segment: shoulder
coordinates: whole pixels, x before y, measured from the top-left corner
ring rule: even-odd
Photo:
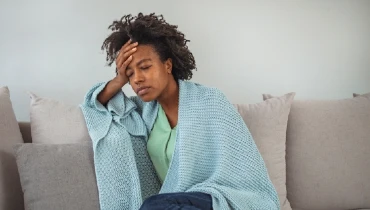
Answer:
[[[206,119],[207,122],[213,122],[228,121],[237,119],[240,120],[240,116],[234,107],[221,90],[215,87],[211,87],[192,82],[182,82],[182,91],[180,88],[180,107],[182,116],[190,116],[197,120]]]
[[[219,89],[215,87],[212,87],[201,84],[195,82],[187,81],[181,81],[180,84],[180,88],[186,89],[187,94],[187,98],[191,98],[192,99],[201,101],[218,100],[224,100],[228,101],[227,98],[223,92]]]

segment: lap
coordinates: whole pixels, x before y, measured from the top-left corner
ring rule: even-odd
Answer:
[[[145,200],[143,204],[139,210],[148,210],[146,209],[155,210],[181,210],[179,209],[186,210],[212,210],[212,197],[208,194],[196,192],[190,192],[188,193],[174,193],[160,194],[152,196]]]

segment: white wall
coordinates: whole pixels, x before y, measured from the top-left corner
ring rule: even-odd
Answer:
[[[28,110],[29,100],[26,91],[31,91],[43,97],[51,97],[72,104],[79,104],[87,90],[96,82],[108,80],[114,75],[114,68],[105,66],[105,56],[100,49],[102,43],[109,32],[107,28],[112,21],[128,13],[136,14],[138,12],[163,14],[168,22],[179,25],[179,29],[192,41],[189,45],[197,61],[198,70],[193,76],[194,81],[220,88],[233,103],[252,103],[261,101],[261,93],[280,95],[293,91],[297,93],[296,99],[331,99],[351,97],[352,92],[364,93],[370,91],[370,0],[350,0],[264,1],[240,1],[232,0],[224,1],[202,0],[174,1],[166,0],[146,1],[142,0],[128,1],[108,0],[102,1],[80,0],[0,0],[0,86],[9,86],[14,107],[18,120],[29,120]]]

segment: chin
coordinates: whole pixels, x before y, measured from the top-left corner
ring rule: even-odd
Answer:
[[[141,100],[145,102],[149,102],[155,100],[155,98],[154,98],[148,94],[147,95],[139,96]]]

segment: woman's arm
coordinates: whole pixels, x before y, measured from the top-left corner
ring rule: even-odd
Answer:
[[[122,81],[117,77],[115,77],[115,78],[108,82],[107,84],[102,91],[98,94],[97,99],[103,106],[106,106],[109,100],[115,95],[119,92],[124,85]]]
[[[132,54],[136,51],[136,47],[138,44],[137,42],[133,43],[132,44],[130,39],[126,44],[123,45],[120,51],[117,56],[116,61],[116,67],[117,65],[116,72],[116,76],[113,80],[109,81],[107,85],[105,87],[99,94],[97,98],[97,99],[102,105],[106,106],[106,105],[111,98],[118,93],[124,85],[128,82],[128,78],[126,74],[126,69],[132,60]]]

